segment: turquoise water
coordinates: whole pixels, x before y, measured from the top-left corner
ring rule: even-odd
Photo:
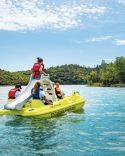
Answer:
[[[42,120],[39,118],[30,118],[6,116],[0,116],[0,156],[78,156],[125,156],[125,88],[102,88],[79,86],[62,86],[63,91],[68,94],[75,90],[80,92],[86,99],[86,104],[83,111],[76,113],[68,113],[63,116],[51,119],[46,120]],[[6,102],[7,94],[9,87],[0,87],[0,98],[1,106]]]

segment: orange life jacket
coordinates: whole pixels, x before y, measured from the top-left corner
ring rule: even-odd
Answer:
[[[55,86],[55,92],[57,96],[57,97],[61,99],[62,98],[62,94],[60,88],[56,88]]]

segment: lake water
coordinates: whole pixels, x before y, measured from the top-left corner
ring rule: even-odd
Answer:
[[[62,86],[63,91],[67,94],[69,94],[73,91],[79,91],[86,99],[86,104],[84,107],[84,111],[80,113],[68,113],[63,116],[51,119],[46,120],[42,120],[39,118],[27,118],[15,116],[0,116],[0,156],[125,156],[125,88],[105,88],[78,86]],[[0,107],[2,108],[3,104],[6,103],[7,93],[10,87],[0,87]]]

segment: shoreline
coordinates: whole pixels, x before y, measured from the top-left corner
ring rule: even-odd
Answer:
[[[112,88],[110,87],[119,88],[125,88],[125,84],[116,84],[104,85],[100,83],[96,83],[92,84],[91,85],[89,84],[59,84],[62,86],[78,86],[91,87],[105,87],[103,88],[107,87]],[[12,87],[16,85],[14,85],[0,85],[0,87]],[[25,87],[28,85],[21,85]]]
[[[124,88],[125,86],[125,84],[121,83],[123,84],[112,84],[106,85],[99,83],[94,83],[90,85],[87,86],[94,87],[105,87],[103,88],[107,87],[111,88],[110,87],[120,88]]]

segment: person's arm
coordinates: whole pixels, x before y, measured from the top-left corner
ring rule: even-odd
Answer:
[[[45,73],[42,69],[42,68],[41,66],[39,72],[40,70],[40,74],[49,75]]]
[[[31,94],[35,93],[34,92],[34,88],[31,89]]]
[[[40,67],[40,70],[39,70],[41,74],[47,75],[42,69],[42,67]]]

